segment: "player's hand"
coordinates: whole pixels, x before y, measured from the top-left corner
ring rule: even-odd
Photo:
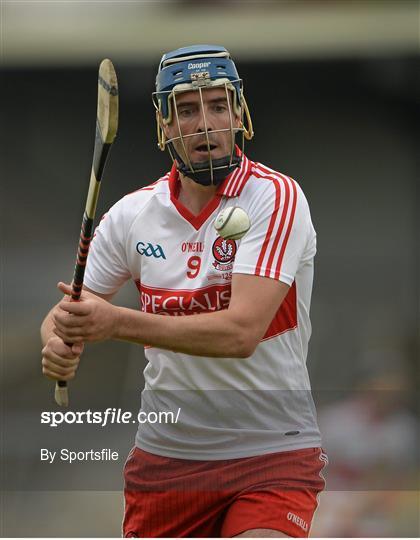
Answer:
[[[55,380],[63,380],[65,381],[73,379],[79,364],[81,355],[84,347],[83,343],[79,343],[71,345],[67,345],[61,338],[54,336],[49,339],[42,351],[42,371],[45,376]]]
[[[71,302],[69,297],[65,297],[56,307],[53,311],[52,316],[55,326],[54,333],[66,343],[78,343],[102,341],[112,339],[115,328],[118,315],[118,308],[107,301],[87,291],[83,291],[79,301],[75,302]],[[60,282],[57,287],[66,295],[71,295],[71,286]]]

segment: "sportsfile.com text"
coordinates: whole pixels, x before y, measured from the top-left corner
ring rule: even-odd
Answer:
[[[40,417],[41,424],[46,424],[52,427],[57,427],[62,424],[96,424],[102,427],[114,424],[119,424],[138,423],[142,424],[151,423],[149,424],[164,423],[169,424],[178,422],[181,410],[179,407],[175,412],[171,411],[151,411],[147,412],[141,411],[136,415],[129,411],[123,411],[119,408],[108,408],[103,411],[71,411],[64,412],[58,411],[42,411]]]

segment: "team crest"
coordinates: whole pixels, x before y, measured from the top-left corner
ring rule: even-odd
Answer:
[[[233,269],[233,262],[236,254],[237,248],[235,240],[226,239],[219,237],[213,242],[212,252],[215,260],[212,264],[217,270],[226,271]]]

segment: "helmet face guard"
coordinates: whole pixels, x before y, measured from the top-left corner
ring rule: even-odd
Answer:
[[[203,185],[216,185],[222,182],[234,169],[240,165],[241,155],[234,150],[237,142],[243,151],[245,137],[250,140],[253,136],[252,123],[247,105],[242,90],[242,83],[238,76],[236,68],[227,51],[222,47],[206,45],[197,45],[176,50],[163,56],[156,80],[156,91],[153,95],[153,100],[156,110],[158,145],[162,151],[167,147],[173,160],[177,162],[178,170],[184,175]],[[220,129],[208,129],[203,92],[212,88],[219,88],[224,90],[229,116],[229,125]],[[181,93],[197,91],[203,130],[193,133],[183,133],[178,111],[178,101]],[[208,159],[204,161],[192,162],[186,147],[186,139],[191,137],[202,139],[208,153]],[[225,156],[215,159],[211,154],[212,140],[223,131],[230,142],[230,149]],[[164,128],[172,123],[177,127],[178,135],[166,140]],[[248,127],[246,128],[243,122],[245,115]]]

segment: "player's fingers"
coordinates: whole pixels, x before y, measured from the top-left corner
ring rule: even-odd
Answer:
[[[86,339],[86,337],[81,335],[81,328],[69,329],[62,328],[61,330],[59,326],[56,326],[52,331],[66,343],[76,344],[83,343]]]
[[[43,371],[48,371],[49,373],[53,373],[58,377],[66,377],[76,372],[76,368],[63,368],[59,366],[51,365],[50,363],[46,362],[46,363],[42,365]]]
[[[42,363],[43,373],[45,369],[46,370],[51,373],[53,373],[58,376],[66,376],[70,375],[76,371],[78,366],[77,364],[73,366],[69,367],[64,367],[53,362],[47,358],[43,358]]]
[[[66,313],[69,313],[80,316],[90,314],[91,310],[91,304],[86,302],[71,302],[64,299],[59,302],[57,307]]]
[[[57,310],[53,312],[52,318],[56,326],[58,323],[67,328],[75,327],[79,327],[86,323],[87,316],[83,315],[76,315],[70,314],[66,311],[61,310]],[[73,303],[69,303],[70,305]]]
[[[71,297],[73,291],[71,285],[63,283],[64,282],[60,282],[57,284],[57,288],[67,296]],[[75,303],[82,303],[90,297],[94,296],[93,294],[88,292],[84,290],[82,290],[79,300]]]
[[[43,356],[48,356],[53,353],[58,357],[63,358],[70,359],[74,359],[81,355],[83,351],[84,347],[83,343],[76,344],[78,345],[65,343],[61,338],[55,336],[50,338],[45,346],[42,351]]]
[[[71,296],[72,292],[72,288],[70,284],[67,284],[63,282],[59,282],[57,285],[57,288],[66,295],[69,296]]]
[[[79,363],[79,356],[74,355],[72,358],[68,358],[60,356],[53,351],[44,348],[42,351],[42,357],[49,361],[54,363],[63,367],[73,367]]]
[[[59,358],[54,358],[46,356],[42,356],[42,365],[52,371],[56,370],[66,374],[76,370],[80,362],[80,358],[76,358],[72,360],[65,359]]]
[[[64,323],[59,317],[54,321],[55,327],[62,335],[58,336],[61,337],[65,343],[70,343],[72,344],[76,342],[72,340],[73,337],[80,336],[82,332],[82,328],[80,324],[75,326],[69,325],[66,319]]]
[[[61,380],[68,381],[74,378],[75,376],[75,372],[70,373],[65,375],[52,371],[45,367],[43,367],[42,370],[43,375],[53,380]]]
[[[81,355],[84,349],[84,344],[82,343],[76,343],[71,346],[72,352],[76,357]]]

